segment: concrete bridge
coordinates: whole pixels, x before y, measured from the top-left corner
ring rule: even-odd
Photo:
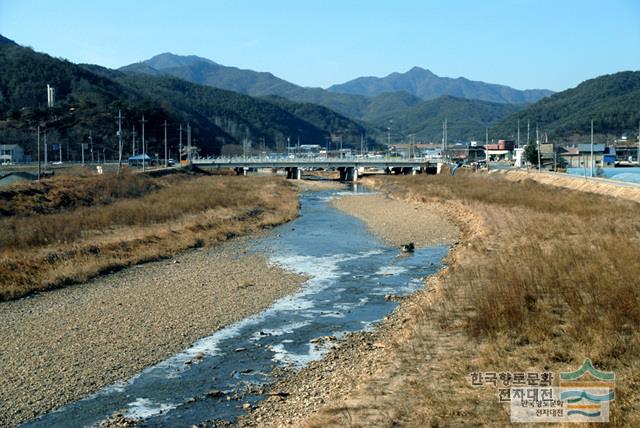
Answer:
[[[337,170],[340,174],[340,181],[357,181],[360,172],[367,168],[380,170],[388,174],[415,174],[419,172],[430,172],[435,173],[438,161],[437,159],[414,158],[405,159],[391,158],[365,158],[361,157],[339,158],[301,157],[297,158],[272,159],[266,158],[199,158],[192,160],[193,164],[199,167],[212,168],[227,168],[232,169],[239,175],[246,175],[247,171],[263,168],[286,170],[287,178],[300,180],[303,170],[320,169],[318,168]]]

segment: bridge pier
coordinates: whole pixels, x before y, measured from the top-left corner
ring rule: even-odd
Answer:
[[[339,167],[338,169],[340,176],[340,181],[343,182],[353,182],[357,181],[358,177],[358,169],[355,167]]]
[[[245,167],[235,167],[234,170],[237,176],[246,176],[247,174],[247,168]]]
[[[302,176],[301,172],[301,168],[297,167],[287,167],[285,168],[287,179],[293,179],[300,180]]]

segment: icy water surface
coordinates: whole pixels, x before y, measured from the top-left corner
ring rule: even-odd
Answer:
[[[297,293],[280,299],[263,312],[231,325],[200,340],[181,353],[143,371],[126,382],[108,387],[89,397],[61,408],[23,426],[30,427],[58,427],[93,426],[117,411],[123,411],[126,416],[140,418],[146,426],[188,426],[207,420],[219,419],[232,421],[244,412],[241,405],[247,402],[255,404],[265,397],[259,393],[260,387],[273,381],[270,374],[274,367],[287,365],[302,367],[314,360],[320,359],[332,343],[312,341],[318,337],[333,336],[339,338],[347,333],[366,329],[392,311],[398,304],[384,299],[387,294],[405,295],[423,286],[422,278],[438,270],[448,249],[444,246],[419,249],[412,255],[401,257],[398,249],[386,246],[371,235],[362,222],[329,206],[328,201],[337,194],[354,192],[323,191],[302,194],[300,218],[277,228],[269,236],[255,240],[250,251],[264,251],[273,263],[306,275],[310,278]]]

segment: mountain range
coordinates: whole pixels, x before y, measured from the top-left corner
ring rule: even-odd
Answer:
[[[394,73],[384,78],[362,77],[343,84],[332,86],[326,90],[299,86],[279,78],[270,73],[260,72],[221,65],[211,60],[195,56],[181,56],[170,53],[164,53],[147,60],[120,68],[124,73],[139,73],[153,75],[169,75],[200,84],[207,85],[255,96],[274,95],[297,101],[319,104],[355,119],[366,119],[369,115],[369,106],[371,99],[384,93],[403,92],[422,100],[430,100],[446,95],[460,98],[510,104],[520,104],[534,102],[553,93],[548,90],[517,90],[506,86],[491,84],[460,78],[454,79],[436,76],[428,70],[416,67],[405,73]]]
[[[428,70],[418,67],[414,67],[405,73],[393,73],[383,78],[375,77],[360,77],[345,83],[331,86],[327,90],[337,93],[343,93],[373,97],[386,92],[394,92],[403,91],[425,100],[433,99],[446,95],[461,98],[509,104],[519,104],[535,102],[554,93],[549,90],[539,89],[519,90],[506,86],[470,80],[462,77],[456,78],[440,77]]]
[[[187,123],[192,126],[194,142],[205,154],[217,154],[225,150],[238,151],[245,139],[253,141],[255,147],[260,143],[262,151],[279,147],[282,151],[289,138],[293,143],[298,138],[305,143],[325,143],[328,137],[342,135],[346,146],[360,144],[361,135],[369,137],[373,132],[368,125],[357,123],[325,107],[284,100],[257,98],[234,92],[196,84],[167,75],[151,75],[129,74],[94,65],[78,65],[9,42],[0,44],[0,140],[4,143],[21,143],[29,153],[34,153],[36,124],[47,129],[49,143],[62,143],[69,159],[79,159],[80,143],[86,143],[90,134],[92,143],[113,158],[117,145],[115,134],[118,110],[124,114],[123,126],[126,143],[125,154],[130,152],[133,128],[137,128],[138,144],[141,136],[141,119],[144,114],[146,125],[146,137],[150,153],[162,152],[163,122],[168,121],[169,145],[174,154],[178,141],[178,124],[183,123],[185,144]],[[56,88],[56,106],[47,110],[45,90],[47,83]]]
[[[300,87],[270,74],[224,66],[202,57],[165,54],[115,70],[89,64],[78,65],[23,47],[0,35],[0,140],[4,143],[20,143],[33,153],[36,124],[47,125],[49,142],[63,142],[69,158],[78,158],[80,143],[87,142],[89,134],[96,146],[113,154],[117,143],[114,133],[118,109],[124,113],[124,135],[128,145],[135,126],[140,137],[140,120],[143,114],[147,121],[146,136],[151,152],[161,152],[164,120],[169,123],[169,146],[175,151],[179,123],[192,125],[194,142],[205,154],[238,153],[246,139],[260,145],[262,150],[283,149],[288,141],[297,142],[298,136],[303,144],[325,144],[328,138],[342,137],[345,146],[359,147],[363,135],[370,147],[385,144],[388,137],[400,142],[412,133],[421,141],[440,141],[442,120],[448,119],[450,140],[482,139],[487,126],[493,136],[504,139],[514,135],[517,121],[537,124],[552,137],[568,140],[588,134],[590,119],[595,121],[596,133],[609,134],[634,133],[640,118],[640,72],[632,71],[603,76],[584,82],[575,88],[553,94],[543,90],[518,91],[508,87],[461,79],[440,78],[427,70],[415,68],[406,73],[395,73],[384,78],[360,78],[328,89]],[[48,83],[56,88],[57,102],[55,109],[47,110],[44,89]]]

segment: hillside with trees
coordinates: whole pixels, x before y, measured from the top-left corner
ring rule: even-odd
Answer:
[[[404,73],[392,73],[384,77],[360,77],[345,83],[331,86],[328,90],[332,92],[374,97],[383,93],[403,91],[425,100],[434,99],[445,95],[460,98],[511,104],[519,104],[535,102],[551,94],[552,91],[542,89],[518,90],[507,86],[469,80],[463,77],[451,78],[438,76],[429,70],[417,66]]]
[[[548,133],[549,137],[569,141],[583,139],[590,134],[590,123],[594,120],[594,132],[601,138],[608,139],[625,134],[635,139],[640,121],[640,71],[625,71],[588,80],[571,89],[557,93],[534,104],[508,117],[493,129],[494,133],[504,136],[512,136],[515,132],[518,119],[524,127],[527,121]]]
[[[50,144],[63,144],[63,160],[80,160],[81,143],[87,143],[94,153],[86,152],[84,156],[115,158],[117,150],[117,111],[122,110],[125,155],[131,154],[135,128],[138,154],[141,136],[141,118],[145,117],[145,137],[150,155],[163,152],[164,124],[166,119],[170,152],[176,158],[179,141],[179,125],[183,125],[183,144],[187,137],[187,123],[191,126],[193,143],[204,155],[220,153],[223,146],[241,146],[246,139],[252,142],[255,149],[259,141],[265,150],[284,149],[286,139],[299,140],[306,144],[323,144],[333,132],[353,136],[346,141],[359,142],[360,135],[366,132],[362,126],[327,109],[317,109],[289,102],[285,109],[282,103],[191,83],[174,77],[130,74],[91,65],[78,65],[10,43],[1,43],[0,48],[0,61],[3,65],[3,71],[0,75],[0,138],[4,144],[21,144],[30,155],[35,153],[36,129],[39,124]],[[56,103],[53,109],[47,109],[46,84],[51,84],[56,90]]]
[[[483,140],[485,135],[485,129],[494,125],[522,107],[517,105],[462,99],[448,96],[444,96],[433,100],[421,102],[400,112],[392,112],[385,116],[379,116],[373,123],[380,128],[388,129],[394,135],[406,136],[414,133],[419,139],[429,141],[441,141],[443,120],[447,119],[448,125],[448,138],[452,141],[466,141],[474,139]]]
[[[237,92],[253,96],[279,96],[297,102],[318,104],[353,118],[357,118],[361,116],[367,104],[367,99],[361,96],[328,92],[320,88],[312,88],[299,86],[279,78],[268,72],[259,72],[221,65],[208,59],[192,55],[188,56],[182,56],[169,53],[163,53],[144,61],[123,67],[118,70],[130,74],[167,75],[180,78],[194,83]]]

